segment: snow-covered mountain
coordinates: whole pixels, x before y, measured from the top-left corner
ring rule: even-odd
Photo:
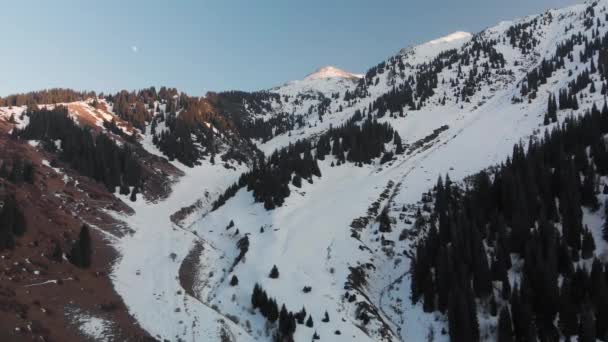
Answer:
[[[315,332],[324,340],[341,341],[393,340],[422,340],[433,328],[436,340],[448,339],[439,332],[446,327],[443,320],[409,303],[408,266],[413,240],[400,241],[399,234],[412,225],[415,209],[401,210],[420,201],[421,195],[433,187],[438,175],[448,173],[456,180],[504,160],[514,144],[545,131],[543,124],[549,94],[556,94],[590,65],[590,59],[584,62],[578,58],[587,41],[606,35],[605,1],[556,10],[500,24],[473,35],[458,33],[403,50],[369,70],[363,78],[308,78],[268,90],[280,95],[280,101],[271,101],[271,111],[250,112],[252,117],[269,118],[283,113],[302,124],[257,145],[266,153],[303,139],[316,139],[330,128],[343,124],[358,111],[392,125],[402,138],[407,152],[384,164],[378,161],[358,167],[348,163],[338,166],[333,156],[318,162],[322,176],[299,188],[290,186],[291,193],[282,206],[270,211],[253,201],[252,194],[244,188],[217,210],[208,214],[186,229],[202,239],[205,246],[194,250],[195,269],[200,273],[191,290],[196,298],[237,322],[236,339],[266,339],[272,330],[261,315],[251,310],[252,286],[257,283],[289,311],[298,312],[303,306],[314,322],[313,329],[299,324],[294,336],[296,341],[309,341]],[[531,76],[544,61],[552,61],[560,46],[580,34],[581,39],[565,57],[564,66],[556,70],[531,93],[522,92],[522,86],[532,83]],[[597,91],[593,94],[588,87],[579,94],[579,112],[604,102],[600,75],[591,75]],[[389,207],[393,228],[391,233],[379,233],[376,217],[382,207]],[[233,263],[242,252],[237,246],[247,236],[248,249],[241,262]],[[169,325],[159,325],[157,318],[148,325],[162,336]],[[482,318],[482,330],[491,340],[491,318]],[[575,111],[565,108],[557,113],[560,121]],[[275,264],[280,272],[278,279],[269,278],[268,274]],[[328,323],[321,322],[326,311],[331,319]],[[229,285],[234,275],[239,285]],[[304,287],[311,287],[311,292],[302,292]]]
[[[475,34],[458,32],[418,45],[404,48],[359,76],[328,65],[301,79],[255,93],[235,92],[212,94],[196,100],[199,111],[190,113],[203,129],[192,132],[193,145],[201,149],[190,168],[176,159],[169,162],[184,174],[173,178],[171,191],[164,200],[128,202],[127,195],[117,195],[132,207],[135,214],[113,213],[134,231],[114,243],[121,256],[111,274],[114,287],[141,327],[160,340],[268,341],[296,315],[301,322],[292,332],[294,341],[308,341],[317,336],[323,341],[394,341],[449,340],[446,314],[425,312],[421,304],[410,303],[411,261],[419,241],[418,212],[426,207],[421,200],[433,188],[439,175],[449,174],[453,182],[505,161],[517,143],[536,141],[571,115],[579,115],[604,103],[608,65],[608,0],[599,0],[500,23]],[[167,103],[156,102],[148,111],[162,113],[138,131],[142,148],[157,156],[167,155],[154,142],[183,111],[178,110],[172,118],[166,111]],[[495,341],[497,318],[482,310],[478,312],[481,339]],[[243,164],[228,157],[225,163],[211,163],[211,156],[228,156],[246,147],[259,149],[266,157],[264,161],[247,152]],[[254,288],[264,290],[265,302],[285,309],[284,313],[262,314],[264,304],[254,301]],[[601,215],[585,211],[584,222],[599,237]],[[597,242],[597,256],[605,252],[605,244]],[[312,165],[303,177],[296,168]],[[559,102],[552,114],[551,102]]]
[[[283,205],[270,211],[254,201],[252,193],[243,187],[220,208],[203,216],[184,231],[162,229],[163,239],[150,237],[147,228],[140,228],[131,242],[125,240],[125,250],[153,250],[156,256],[139,276],[132,276],[142,257],[139,253],[118,263],[115,278],[130,285],[117,287],[134,314],[144,327],[165,338],[207,336],[220,329],[237,340],[267,340],[274,330],[264,317],[251,308],[252,289],[257,282],[280,305],[295,313],[304,308],[315,324],[310,328],[298,324],[294,337],[295,341],[309,341],[315,333],[330,341],[422,340],[432,328],[438,341],[448,338],[440,333],[446,324],[440,316],[424,313],[421,307],[409,304],[408,265],[415,239],[400,240],[398,236],[412,226],[415,205],[441,174],[449,173],[454,181],[504,160],[516,142],[525,141],[551,127],[542,126],[550,94],[556,94],[590,65],[592,58],[582,61],[579,55],[592,40],[606,34],[606,0],[562,9],[499,24],[473,35],[460,32],[403,50],[372,68],[361,79],[327,68],[300,80],[267,91],[280,96],[269,102],[268,110],[250,113],[251,117],[267,120],[280,114],[300,124],[257,145],[266,154],[302,139],[318,139],[323,133],[348,121],[357,111],[392,125],[402,138],[406,152],[381,165],[378,158],[370,164],[337,164],[333,155],[318,163],[322,177],[314,177],[300,188],[290,185],[290,194]],[[577,94],[580,110],[558,109],[558,119],[603,103],[602,78],[596,74],[590,76],[598,91],[592,92],[588,86]],[[185,293],[175,297],[184,284],[177,277],[185,259],[196,274]],[[532,77],[546,62],[555,63],[555,58],[565,63],[536,84]],[[393,231],[380,234],[376,217],[384,206],[388,208]],[[492,318],[483,316],[481,328],[487,338],[492,339]],[[236,173],[219,176],[223,184],[236,180]],[[275,264],[281,274],[276,280],[267,276]],[[560,51],[574,37],[571,52]],[[174,269],[165,276],[151,270]],[[177,260],[165,257],[176,249]],[[145,299],[151,296],[158,296],[153,304]],[[145,218],[137,214],[127,222]],[[391,142],[384,147],[389,151],[395,148]],[[327,311],[330,322],[321,322]],[[245,238],[247,250],[240,249]],[[239,284],[230,285],[234,276]]]

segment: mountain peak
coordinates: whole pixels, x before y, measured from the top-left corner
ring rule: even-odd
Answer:
[[[330,65],[320,68],[305,77],[304,80],[308,80],[328,78],[349,78],[353,79],[363,77],[360,75],[351,73]]]
[[[427,42],[427,44],[433,45],[455,41],[472,37],[472,34],[467,32],[461,31],[457,31],[442,37]]]

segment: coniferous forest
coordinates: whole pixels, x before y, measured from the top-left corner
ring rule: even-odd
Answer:
[[[111,93],[56,88],[0,97],[0,340],[70,341],[84,339],[122,341],[384,341],[608,342],[608,0],[590,0],[582,4],[532,15],[519,8],[518,17],[473,33],[458,31],[417,45],[415,39],[366,70],[355,60],[358,51],[379,50],[386,44],[360,39],[339,63],[360,68],[349,72],[327,65],[305,76],[288,73],[267,36],[230,35],[232,42],[210,52],[219,63],[189,63],[200,59],[200,51],[179,39],[156,46],[133,40],[138,46],[111,48],[121,65],[99,64],[99,58],[82,59],[78,71],[56,58],[38,58],[39,64],[17,63],[4,77],[26,90],[49,82],[79,84],[88,80],[92,89],[112,85]],[[144,21],[133,22],[141,32],[156,32],[146,25],[170,27],[172,37],[205,36],[205,19],[178,14],[200,12],[186,4],[174,11],[149,11],[149,6],[136,6]],[[357,13],[360,38],[385,37],[386,9],[359,13],[357,8],[338,8],[324,24],[344,27]],[[74,52],[91,50],[91,37],[107,35],[111,18],[90,23],[90,35],[65,37]],[[172,87],[117,90],[123,80],[129,86],[159,81],[185,85],[191,95]],[[6,35],[25,42],[40,20],[17,19],[26,25]],[[3,50],[9,62],[33,55],[18,45]],[[294,37],[308,29],[304,24],[277,27]],[[302,42],[314,51],[328,48],[321,37]],[[64,46],[43,45],[50,57],[62,57]],[[157,48],[165,65],[145,63]],[[115,25],[126,37],[132,37],[129,25]],[[237,49],[251,52],[239,65]],[[208,91],[219,78],[223,91]],[[407,21],[408,11],[392,11]],[[286,77],[269,89],[266,82]],[[72,12],[61,9],[51,20]],[[289,24],[287,11],[277,17]],[[228,90],[230,85],[252,90]]]
[[[113,193],[118,186],[122,189],[130,187],[139,188],[142,182],[141,167],[126,143],[120,146],[105,134],[95,134],[88,128],[83,128],[77,125],[68,115],[67,108],[63,107],[58,107],[51,110],[44,109],[30,110],[26,114],[29,118],[29,124],[23,129],[13,129],[13,137],[29,140],[40,140],[45,147],[53,152],[59,152],[59,158],[84,175],[92,178],[102,183]]]
[[[264,207],[268,210],[281,206],[290,193],[289,187],[290,183],[297,188],[301,187],[303,178],[310,183],[314,182],[312,176],[322,177],[318,164],[318,160],[324,160],[326,156],[331,155],[335,157],[337,166],[349,161],[359,166],[370,163],[374,159],[380,157],[385,151],[385,144],[394,141],[396,146],[395,153],[404,153],[400,138],[388,123],[379,123],[369,115],[364,119],[359,111],[348,122],[338,128],[332,128],[319,137],[315,145],[308,140],[300,140],[274,153],[267,159],[260,158],[254,166],[252,170],[241,175],[238,182],[229,187],[213,204],[214,210],[220,207],[240,189],[246,186],[248,191],[253,191],[253,195],[256,202],[264,203]]]
[[[73,102],[97,96],[94,92],[87,92],[85,91],[81,92],[70,89],[55,88],[44,90],[12,95],[4,97],[0,97],[0,106],[17,106],[43,104],[51,104]]]
[[[464,185],[456,185],[447,178],[439,178],[433,192],[434,202],[426,217],[427,233],[418,243],[411,265],[411,302],[421,302],[426,312],[438,311],[447,315],[449,323],[449,335],[452,341],[474,341],[480,339],[477,310],[484,307],[494,316],[500,315],[497,334],[500,341],[558,341],[561,334],[567,338],[577,334],[580,341],[608,340],[608,267],[594,256],[598,236],[591,233],[600,227],[586,227],[583,213],[597,211],[600,206],[597,195],[602,177],[608,175],[608,155],[604,135],[608,133],[608,108],[605,103],[601,111],[594,107],[580,118],[572,117],[546,133],[540,141],[530,140],[525,149],[523,144],[514,145],[512,156],[501,165],[468,178]],[[608,240],[608,222],[605,222],[603,239]]]

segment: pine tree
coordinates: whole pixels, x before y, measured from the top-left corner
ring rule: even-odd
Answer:
[[[253,293],[252,291],[251,301],[252,307],[253,309],[260,308],[261,306],[261,289],[260,285],[256,283],[254,286]]]
[[[16,184],[22,183],[24,179],[23,172],[23,161],[19,158],[14,158],[13,163],[11,171],[8,177],[9,181]]]
[[[32,163],[30,162],[25,162],[23,168],[23,179],[26,183],[33,184],[34,182],[34,167]]]
[[[137,187],[135,187],[137,186],[133,187],[130,197],[130,201],[135,202],[137,199]]]
[[[511,305],[512,316],[514,332],[517,340],[520,341],[535,341],[537,340],[532,310],[529,304],[525,298],[522,299],[520,290],[515,284],[510,301]]]
[[[591,305],[587,304],[583,304],[580,320],[580,325],[578,333],[579,337],[578,341],[583,342],[596,342],[596,328],[595,319]]]
[[[284,336],[288,335],[289,331],[289,315],[286,308],[284,304],[283,304],[280,311],[279,316],[279,330],[282,336]]]
[[[581,203],[584,205],[589,207],[593,212],[599,208],[599,204],[595,192],[595,173],[592,167],[587,167],[587,172],[585,172],[585,176],[582,189],[581,196]]]
[[[510,313],[507,305],[502,307],[498,320],[498,330],[497,335],[498,333],[497,340],[499,342],[514,342],[514,337]]]
[[[431,272],[428,272],[425,280],[423,308],[424,312],[433,312],[435,309],[435,291]]]
[[[4,178],[4,179],[8,178],[9,173],[8,169],[7,164],[6,162],[1,162],[0,169],[0,178]]]
[[[269,274],[269,278],[276,279],[279,277],[279,272],[277,267],[275,266],[277,265],[273,265],[273,266]]]
[[[267,319],[272,323],[276,322],[279,317],[279,312],[278,305],[275,299],[270,299],[269,302],[269,309]]]
[[[238,279],[236,275],[233,275],[231,279],[230,284],[231,286],[235,286],[238,285]]]
[[[399,134],[395,131],[394,136],[394,143],[396,147],[395,150],[395,154],[399,155],[404,153],[404,150],[401,138]]]
[[[477,245],[476,249],[477,253],[473,258],[474,265],[473,270],[473,283],[476,295],[480,298],[486,297],[491,294],[492,288],[491,279],[491,275],[487,261],[487,256],[480,237],[478,232],[474,229],[474,234],[473,243]]]
[[[299,324],[304,324],[307,314],[305,308],[303,307],[301,311],[297,313],[296,317],[298,325]]]
[[[92,248],[90,235],[88,227],[85,225],[83,225],[80,231],[78,240],[75,242],[69,255],[69,259],[71,263],[78,267],[82,268],[86,268],[90,267],[91,263]]]
[[[450,288],[450,265],[448,257],[448,252],[445,246],[441,246],[439,250],[436,285],[437,285],[437,307],[440,312],[445,313],[447,309],[448,305],[448,299]]]
[[[313,316],[309,315],[307,320],[306,321],[306,326],[310,328],[312,328],[314,324],[313,321],[312,317]]]
[[[576,304],[573,300],[572,295],[571,282],[569,278],[565,278],[561,287],[559,320],[558,325],[562,334],[567,338],[576,334],[578,330],[578,310]]]
[[[592,257],[596,247],[595,244],[593,236],[586,226],[584,231],[583,234],[582,246],[581,255],[583,259],[588,259]]]
[[[547,115],[552,122],[556,122],[557,120],[557,114],[556,116],[557,110],[557,106],[555,96],[551,93],[548,99]]]
[[[235,225],[233,220],[230,220],[229,224],[227,225],[226,230],[228,230],[234,227]]]
[[[295,174],[292,180],[292,185],[298,188],[301,188],[302,184],[302,179],[300,175],[299,174]]]
[[[383,233],[387,233],[392,231],[390,218],[388,214],[388,207],[385,207],[382,211],[378,218],[379,223],[379,231]]]

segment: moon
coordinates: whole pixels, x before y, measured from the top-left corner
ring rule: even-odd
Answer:
[[[138,47],[135,45],[131,46],[131,48],[132,52],[137,53],[138,51]]]

